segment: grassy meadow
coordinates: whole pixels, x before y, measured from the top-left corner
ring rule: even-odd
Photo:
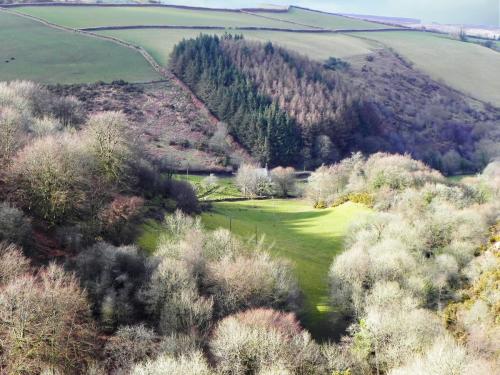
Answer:
[[[500,80],[496,77],[500,77],[500,53],[476,44],[462,42],[443,35],[429,33],[400,31],[402,32],[384,32],[358,33],[353,35],[362,37],[379,42],[395,50],[405,58],[434,79],[443,81],[451,87],[484,101],[500,106]]]
[[[203,186],[203,181],[208,175],[197,175],[177,174],[173,178],[183,181],[187,181],[191,183],[195,189],[197,196],[200,201],[213,201],[236,198],[243,198],[241,193],[234,184],[234,178],[230,176],[217,176],[217,184],[212,188]]]
[[[73,7],[24,7],[16,9],[20,12],[41,18],[55,24],[76,28],[80,28],[104,26],[126,26],[149,25],[198,26],[246,27],[297,28],[308,29],[308,27],[297,27],[289,23],[276,20],[272,20],[243,13],[218,11],[207,11],[161,7]]]
[[[306,10],[292,7],[287,13],[258,13],[258,14],[286,21],[312,26],[335,30],[350,29],[372,29],[391,28],[391,26],[366,21],[332,14],[328,14],[319,12]]]
[[[265,236],[266,245],[272,245],[271,254],[285,258],[292,262],[302,290],[304,294],[305,309],[303,319],[304,325],[317,337],[324,337],[335,331],[335,325],[331,320],[332,315],[328,305],[328,289],[327,274],[333,258],[343,250],[343,238],[349,226],[358,216],[368,212],[368,208],[350,202],[338,207],[322,210],[315,210],[306,202],[299,200],[265,200],[257,201],[223,202],[215,203],[213,211],[202,214],[203,224],[209,229],[215,229],[221,227],[229,229],[231,217],[231,228],[234,233],[246,239]]]
[[[343,58],[369,54],[373,49],[378,48],[376,43],[342,34],[322,34],[283,32],[255,31],[243,31],[237,33],[242,34],[249,40],[254,40],[264,42],[271,41],[279,45],[292,49],[313,59],[324,60],[332,56]],[[143,47],[162,65],[168,65],[170,54],[176,44],[183,39],[195,38],[201,33],[222,35],[223,31],[207,30],[177,30],[155,29],[146,29],[142,30],[112,30],[100,31],[99,34],[114,37]]]
[[[111,42],[50,28],[34,21],[4,12],[0,12],[0,80],[5,81],[21,79],[53,84],[83,83],[101,81],[109,82],[122,79],[132,82],[141,82],[159,79],[159,75],[155,72],[139,53]]]

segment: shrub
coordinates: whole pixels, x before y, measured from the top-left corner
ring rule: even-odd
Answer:
[[[132,141],[126,117],[123,113],[115,112],[105,112],[91,116],[86,126],[84,136],[92,153],[96,160],[99,171],[110,183],[125,183],[130,184],[129,179],[131,177],[129,161],[135,160]]]
[[[358,203],[366,205],[368,207],[373,207],[374,203],[374,199],[372,195],[368,193],[364,192],[360,193],[352,193],[348,195],[348,200],[354,203]]]
[[[9,164],[11,158],[26,139],[26,135],[24,133],[26,130],[27,124],[23,125],[26,121],[19,112],[12,108],[7,107],[3,108],[0,107],[0,166],[3,168]]]
[[[154,272],[149,283],[145,285],[141,292],[141,298],[144,302],[151,321],[157,325],[160,332],[164,334],[171,334],[177,332],[189,332],[196,331],[200,333],[204,333],[208,330],[212,316],[212,300],[200,297],[197,292],[195,280],[183,262],[178,260],[164,258]]]
[[[426,374],[461,375],[474,374],[483,375],[492,374],[495,372],[493,363],[488,363],[472,357],[468,355],[464,348],[457,344],[450,338],[445,336],[438,338],[432,347],[422,355],[411,360],[404,366],[393,370],[388,373],[391,375],[422,375]]]
[[[359,188],[359,185],[363,183],[362,178],[362,168],[364,161],[363,157],[360,153],[356,153],[350,158],[346,159],[341,162],[329,167],[323,166],[317,169],[308,179],[308,183],[305,191],[305,195],[315,206],[320,202],[324,202],[326,206],[330,206],[338,197],[354,189]]]
[[[85,294],[79,287],[76,279],[54,264],[34,275],[28,274],[12,280],[2,288],[0,295],[0,320],[7,323],[0,325],[0,340],[2,347],[0,354],[0,368],[4,373],[13,374],[40,373],[47,368],[67,374],[76,374],[81,373],[94,355],[96,333],[93,328],[90,311]]]
[[[79,254],[72,265],[80,278],[82,285],[88,292],[93,305],[93,311],[105,330],[113,331],[120,325],[134,324],[142,315],[143,305],[138,295],[139,290],[150,277],[152,264],[133,246],[116,247],[105,243],[99,243]]]
[[[79,138],[73,135],[64,134],[56,136],[49,136],[36,140],[21,151],[15,159],[10,172],[12,181],[18,186],[17,198],[23,206],[32,211],[38,216],[53,225],[77,214],[85,200],[86,185],[90,179],[88,175],[89,170],[88,166],[90,162],[86,155]]]
[[[366,204],[371,207],[375,205],[380,198],[387,198],[387,193],[391,191],[399,192],[410,187],[422,187],[426,183],[445,182],[444,178],[437,172],[432,170],[421,162],[413,160],[408,156],[396,155],[381,153],[374,154],[366,159],[359,152],[330,167],[323,166],[317,169],[309,178],[305,193],[306,197],[315,205],[322,201],[328,206],[332,204],[337,205],[349,200],[355,201]]]
[[[258,254],[239,255],[234,258],[226,256],[220,260],[209,264],[203,282],[207,292],[213,296],[217,315],[224,316],[247,308],[264,307],[271,307],[279,309],[293,309],[296,305],[298,297],[298,287],[288,264],[278,260],[273,260],[265,253]]]
[[[51,114],[58,120],[59,120],[63,127],[67,128],[70,127],[74,128],[80,125],[84,122],[85,118],[85,114],[81,104],[76,97],[72,96],[65,97],[53,97],[50,107]]]
[[[259,168],[258,166],[248,164],[244,164],[239,167],[235,180],[235,183],[245,197],[253,197],[270,195],[272,191],[272,185],[271,180],[266,169]]]
[[[164,224],[164,228],[166,232],[168,238],[169,238],[173,241],[178,241],[185,237],[190,231],[200,231],[202,227],[200,218],[190,216],[184,213],[180,210],[177,210],[174,214],[165,216]]]
[[[28,272],[29,268],[29,261],[22,255],[22,251],[14,245],[4,242],[0,242],[0,288],[15,280],[18,277]]]
[[[35,119],[30,127],[30,131],[34,133],[38,137],[44,136],[55,133],[63,129],[62,125],[55,119],[48,117],[43,117],[45,118]]]
[[[362,193],[352,193],[345,195],[341,196],[335,200],[332,204],[332,207],[336,207],[341,205],[349,201],[354,203],[358,203],[366,205],[368,207],[372,208],[374,204],[374,199],[373,195],[370,194],[365,192],[360,192]]]
[[[270,176],[271,174],[271,180],[274,186],[274,190],[278,196],[282,197],[286,197],[294,190],[295,186],[295,172],[294,168],[289,167],[285,168],[281,167],[277,167],[272,170]]]
[[[134,239],[137,225],[135,219],[139,216],[144,205],[144,199],[140,197],[129,197],[120,195],[115,197],[111,203],[100,212],[99,217],[102,224],[103,232],[107,239],[117,244],[130,242]]]
[[[219,123],[216,130],[209,140],[209,149],[219,155],[225,155],[229,153],[231,148],[230,144],[228,142],[228,134],[227,125],[223,123]]]
[[[5,202],[0,202],[0,242],[2,241],[11,242],[20,245],[29,246],[31,234],[31,225],[28,219],[24,215],[22,211]]]
[[[170,179],[167,184],[168,196],[175,200],[177,205],[177,208],[188,213],[195,213],[199,212],[199,206],[197,197],[195,192],[192,186],[189,182]]]
[[[366,312],[360,318],[360,324],[354,335],[354,349],[359,355],[363,356],[379,371],[385,372],[389,369],[399,366],[415,354],[423,351],[430,347],[435,337],[445,332],[438,318],[429,311],[418,307],[421,303],[409,295],[394,282],[388,283],[377,283],[372,290],[366,301]]]
[[[345,69],[349,67],[349,63],[346,62],[338,58],[333,57],[329,57],[325,62],[323,66],[327,69],[334,70],[340,70]]]
[[[126,326],[119,328],[115,334],[107,341],[104,350],[104,356],[107,370],[111,372],[125,373],[130,371],[134,364],[140,362],[156,357],[159,353],[160,349],[160,337],[155,334],[154,331],[141,324],[136,326]]]
[[[212,375],[214,374],[209,367],[207,362],[200,351],[196,351],[188,354],[181,355],[176,358],[169,355],[165,355],[161,356],[155,360],[151,360],[135,366],[132,372],[132,375],[153,375],[166,374],[199,375]]]
[[[219,323],[209,344],[210,350],[217,365],[218,371],[223,374],[239,374],[258,373],[267,369],[279,363],[284,369],[296,374],[316,373],[316,367],[320,360],[319,349],[307,332],[302,331],[293,314],[286,314],[266,309],[248,310],[248,311],[227,317]]]
[[[196,290],[190,289],[185,289],[174,292],[162,307],[160,315],[159,329],[163,334],[184,333],[195,333],[203,335],[206,334],[211,326],[213,306],[213,302],[211,298],[200,297]]]
[[[419,161],[411,159],[409,155],[394,155],[383,153],[377,153],[369,157],[364,167],[366,178],[367,187],[378,190],[384,187],[388,187],[394,190],[403,190],[409,187],[422,187],[427,182],[435,182],[444,180],[443,176],[438,172],[431,169],[423,163]]]

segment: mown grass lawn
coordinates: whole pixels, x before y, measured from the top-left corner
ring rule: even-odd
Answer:
[[[65,84],[72,83],[90,83],[102,80],[108,82],[121,79],[131,82],[143,82],[161,78],[138,52],[132,50],[114,43],[69,32],[53,29],[31,20],[0,11],[0,80],[4,81],[20,79],[52,84],[57,83]]]
[[[330,337],[336,334],[339,327],[334,320],[335,315],[328,305],[328,271],[333,258],[343,250],[343,240],[349,225],[358,217],[370,211],[362,205],[350,203],[334,208],[319,210],[312,209],[308,203],[300,200],[266,200],[260,201],[226,202],[214,203],[213,211],[202,214],[203,223],[208,229],[227,228],[231,227],[232,232],[247,240],[264,235],[267,244],[272,246],[271,254],[288,259],[292,262],[302,290],[304,294],[305,306],[302,321],[305,327],[311,331],[316,338]]]

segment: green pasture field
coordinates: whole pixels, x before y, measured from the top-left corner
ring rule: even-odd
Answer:
[[[342,34],[329,34],[299,33],[275,31],[238,31],[237,33],[242,34],[249,40],[254,40],[264,42],[271,41],[281,46],[289,48],[314,59],[323,61],[332,56],[343,58],[371,53],[373,49],[378,48],[376,43]],[[141,30],[109,30],[97,32],[102,35],[110,36],[141,46],[153,56],[157,62],[164,66],[168,65],[171,52],[176,44],[183,39],[195,38],[202,33],[222,35],[222,31],[206,30],[177,30],[155,29],[145,29]]]
[[[350,203],[334,208],[322,210],[315,210],[306,202],[299,200],[265,200],[258,201],[222,202],[214,203],[213,211],[202,214],[203,223],[208,229],[229,228],[231,217],[231,228],[234,233],[246,239],[264,236],[267,244],[272,246],[271,251],[273,255],[285,258],[291,261],[304,294],[305,306],[302,321],[315,337],[322,338],[337,334],[338,326],[333,319],[334,315],[328,305],[328,274],[333,258],[343,250],[343,239],[350,224],[358,217],[370,211],[362,205]]]
[[[230,28],[235,27],[261,27],[284,28],[296,28],[309,29],[305,27],[297,27],[289,23],[276,20],[272,20],[244,13],[217,11],[183,9],[162,7],[74,7],[54,7],[36,7],[18,7],[17,11],[33,16],[38,17],[55,24],[73,28],[80,28],[104,26],[127,26],[150,25],[191,26],[217,26]]]
[[[131,82],[144,82],[161,78],[138,52],[132,50],[114,43],[94,38],[54,29],[43,25],[38,22],[0,11],[0,80],[4,81],[15,80],[31,80],[44,83],[59,83],[63,84],[76,83],[89,83],[99,81],[109,82],[121,79]]]
[[[335,30],[372,29],[393,28],[390,26],[343,16],[312,11],[291,7],[287,13],[258,12],[257,14],[282,20],[306,25]]]
[[[190,182],[194,187],[200,201],[213,201],[236,198],[243,198],[240,192],[234,184],[234,178],[230,176],[217,176],[217,184],[212,188],[204,188],[202,182],[208,175],[196,175],[178,174],[173,177],[179,180],[181,180]]]
[[[355,36],[361,36],[381,43],[395,50],[419,69],[436,80],[441,80],[451,87],[470,95],[475,98],[500,106],[500,57],[500,53],[476,44],[463,42],[451,38],[444,35],[420,32],[400,31],[396,32],[376,32],[351,34]]]

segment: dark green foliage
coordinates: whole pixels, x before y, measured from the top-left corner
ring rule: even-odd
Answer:
[[[241,37],[224,36],[222,40],[216,36],[201,35],[198,39],[183,41],[173,50],[171,66],[173,70],[208,106],[212,112],[229,125],[229,131],[237,138],[239,142],[249,150],[263,163],[288,165],[297,162],[297,158],[300,148],[300,133],[295,121],[279,108],[276,102],[258,92],[257,87],[243,74],[236,68],[229,57],[224,54],[222,43],[228,41],[239,41]]]
[[[181,42],[174,50],[171,62],[172,70],[192,88],[195,92],[221,120],[227,123],[230,133],[260,161],[271,166],[284,165],[316,166],[326,162],[335,162],[340,157],[363,147],[362,140],[376,131],[376,126],[370,126],[370,112],[364,109],[365,105],[356,92],[347,92],[340,83],[336,69],[344,70],[347,66],[342,60],[331,58],[327,67],[270,43],[263,44],[248,42],[239,37],[227,36],[222,37],[201,35],[196,39]]]
[[[349,64],[346,62],[340,59],[333,57],[329,57],[324,64],[324,67],[331,70],[344,69],[348,68]],[[373,60],[373,56],[371,61]]]

